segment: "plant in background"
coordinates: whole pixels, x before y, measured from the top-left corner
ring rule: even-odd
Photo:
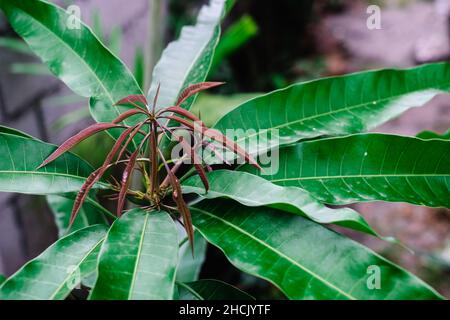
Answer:
[[[365,132],[413,107],[422,105],[439,93],[449,91],[450,65],[443,63],[427,65],[407,70],[379,70],[295,84],[241,103],[224,115],[210,128],[200,121],[208,110],[199,109],[198,117],[193,112],[197,92],[219,83],[205,82],[220,35],[220,24],[227,3],[223,0],[213,0],[201,10],[196,26],[184,28],[179,39],[168,46],[153,71],[153,80],[147,97],[123,63],[106,49],[86,26],[69,32],[65,29],[66,11],[44,1],[0,1],[0,7],[15,30],[52,71],[76,93],[90,99],[90,113],[98,123],[82,131],[57,148],[11,128],[0,127],[0,185],[0,191],[46,195],[60,217],[60,239],[0,285],[0,299],[65,299],[80,282],[89,292],[89,299],[252,299],[249,295],[220,281],[197,278],[204,256],[205,240],[221,249],[231,263],[244,272],[269,281],[291,299],[442,299],[441,295],[417,277],[356,242],[328,228],[330,223],[381,238],[356,211],[344,207],[332,209],[326,206],[378,200],[449,208],[450,142],[439,138],[425,139]],[[93,169],[82,159],[68,152],[72,146],[93,133],[106,130],[116,141],[101,168]],[[108,191],[119,200],[115,215],[99,203],[98,197]],[[124,166],[119,183],[106,170],[115,164]],[[181,145],[183,153],[174,158],[172,150]],[[246,164],[235,166],[236,158],[242,158]],[[185,227],[186,232],[176,227],[177,220]],[[234,128],[232,139],[224,134]],[[192,140],[196,132],[200,132],[201,138]],[[202,156],[207,148],[211,151],[207,157]],[[265,162],[269,153],[272,163]],[[188,248],[189,241],[195,255]]]

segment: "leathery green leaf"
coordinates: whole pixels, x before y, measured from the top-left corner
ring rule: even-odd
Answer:
[[[284,145],[304,139],[309,139],[321,136],[334,136],[365,132],[397,116],[412,107],[421,106],[439,93],[450,92],[450,63],[437,63],[422,66],[407,70],[382,70],[365,72],[295,84],[287,88],[275,91],[246,102],[227,114],[216,123],[215,128],[223,132],[229,129],[243,129],[239,131],[233,130],[235,141],[246,148],[249,153],[254,155]]]
[[[224,198],[232,199],[244,205],[252,207],[263,206],[268,206],[300,215],[305,216],[319,223],[329,224],[331,223],[347,227],[373,235],[378,235],[357,212],[348,208],[332,209],[325,206],[316,199],[309,195],[307,191],[294,187],[282,187],[274,184],[260,177],[244,172],[225,170],[220,170],[207,173],[210,188],[206,194],[201,180],[198,176],[194,176],[183,182],[183,193],[195,193],[207,199]]]
[[[270,168],[266,168],[266,173],[263,177],[277,184],[285,186],[296,186],[307,190],[317,199],[330,204],[347,204],[355,202],[381,200],[379,201],[403,202],[434,207],[443,207],[450,208],[450,141],[440,140],[430,140],[426,141],[418,138],[380,134],[359,134],[345,137],[325,139],[303,143],[283,149],[280,153],[279,168],[271,172]],[[252,168],[247,169],[254,172]]]
[[[179,254],[180,258],[178,263],[176,279],[179,282],[192,282],[198,280],[200,272],[206,256],[207,242],[199,232],[195,230],[194,235],[194,257],[192,254],[191,248],[189,243],[190,242],[186,241],[180,246],[180,250]]]
[[[59,240],[47,249],[39,256],[29,262],[0,286],[0,300],[62,300],[78,285],[83,277],[95,272],[97,264],[97,256],[99,252],[101,244],[106,234],[107,228],[102,225],[95,225],[77,231]]]
[[[161,300],[172,299],[174,291],[175,276],[178,259],[178,249],[177,230],[175,224],[167,212],[162,211],[147,212],[141,209],[134,209],[114,222],[102,247],[99,259],[98,277],[90,296],[92,300],[114,299],[119,300]]]
[[[254,300],[254,298],[241,290],[233,286],[221,281],[215,280],[211,280],[207,279],[193,282],[183,283],[177,283],[179,294],[179,300],[205,300],[209,301],[214,300]]]
[[[235,266],[245,272],[270,281],[284,292],[289,299],[443,299],[440,295],[421,280],[361,245],[305,218],[266,207],[249,208],[230,201],[215,201],[205,200],[191,209],[194,224],[210,243],[220,248]]]
[[[66,153],[54,162],[43,168],[35,170],[44,160],[49,155],[56,149],[56,147],[25,135],[18,132],[11,131],[7,133],[0,131],[0,176],[0,191],[5,192],[13,192],[31,194],[49,194],[79,191],[86,178],[93,170],[87,163],[71,153]],[[103,184],[97,184],[98,188],[104,186]]]

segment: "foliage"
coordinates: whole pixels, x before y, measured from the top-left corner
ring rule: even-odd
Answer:
[[[441,295],[414,275],[343,235],[328,228],[330,223],[380,237],[357,212],[348,208],[330,208],[328,204],[339,205],[365,201],[399,201],[428,206],[449,208],[450,142],[443,139],[423,139],[365,132],[397,116],[412,107],[422,105],[439,93],[449,91],[450,64],[439,63],[406,70],[386,70],[366,72],[296,84],[243,102],[238,99],[221,112],[196,105],[196,94],[222,83],[205,82],[214,59],[222,17],[231,6],[223,0],[213,0],[201,10],[196,26],[183,28],[179,39],[167,47],[153,72],[153,83],[146,97],[133,73],[83,23],[78,31],[67,32],[64,21],[69,17],[63,9],[43,1],[0,0],[0,7],[15,30],[49,69],[77,94],[90,99],[90,112],[97,122],[69,139],[57,148],[11,128],[0,127],[0,187],[1,191],[47,195],[58,218],[61,238],[0,285],[0,298],[5,299],[65,299],[80,282],[90,287],[89,299],[253,299],[249,295],[220,281],[198,279],[207,241],[221,250],[232,264],[244,272],[269,281],[290,299],[442,299]],[[102,165],[95,169],[68,151],[84,139],[103,130],[116,139]],[[117,201],[115,215],[98,202],[103,194],[97,190],[107,190]],[[112,166],[122,169],[119,181],[107,171]],[[377,286],[372,270],[381,272],[381,286]],[[181,145],[181,154],[174,158],[170,152]],[[225,136],[228,129],[241,129],[232,137]],[[272,156],[273,164],[263,160],[268,151]]]

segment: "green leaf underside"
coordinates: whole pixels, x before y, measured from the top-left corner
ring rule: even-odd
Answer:
[[[193,257],[190,245],[187,240],[180,248],[179,253],[180,258],[178,264],[176,278],[176,282],[190,282],[197,281],[203,264],[206,257],[207,242],[199,232],[195,230],[194,235],[194,257]]]
[[[193,282],[185,283],[177,283],[179,294],[179,300],[205,300],[209,301],[216,300],[254,300],[254,298],[237,288],[221,281],[205,279]]]
[[[274,148],[278,146],[292,143],[302,139],[307,139],[323,136],[343,135],[367,131],[397,116],[409,108],[416,106],[421,106],[439,93],[450,91],[450,64],[442,63],[437,63],[406,70],[384,70],[364,72],[342,76],[322,79],[293,85],[287,88],[258,97],[243,104],[226,115],[217,122],[215,128],[223,132],[229,129],[244,129],[240,132],[234,132],[236,141],[242,146],[246,146],[247,151],[254,155]]]
[[[107,221],[102,213],[94,206],[90,202],[85,202],[82,206],[75,220],[69,230],[71,212],[74,205],[75,194],[71,196],[65,195],[55,195],[46,196],[47,202],[53,213],[60,237],[66,234],[86,227],[91,225],[108,223]]]
[[[80,29],[70,29],[67,24],[75,18],[68,14],[65,10],[45,1],[37,1],[18,0],[14,1],[0,0],[0,6],[14,29],[28,44],[33,52],[40,57],[53,73],[58,77],[71,89],[76,93],[84,97],[92,97],[91,112],[97,122],[109,122],[114,119],[127,108],[113,106],[117,101],[131,94],[142,94],[140,89],[132,74],[122,62],[108,50],[92,32],[90,28],[80,21]],[[112,130],[111,134],[116,137],[120,131]]]
[[[15,274],[0,286],[0,300],[63,300],[80,281],[82,277],[95,271],[96,267],[97,256],[100,250],[100,246],[108,229],[104,226],[100,225],[95,225],[77,231],[59,240],[36,258],[30,261]]]
[[[33,139],[18,135],[13,135],[0,132],[0,177],[0,191],[5,192],[12,192],[32,194],[47,194],[71,192],[79,191],[86,178],[92,172],[92,168],[85,162],[76,156],[70,153],[66,153],[56,160],[43,168],[35,170],[56,148],[55,146]],[[103,184],[97,184],[98,188]]]
[[[302,143],[281,150],[278,170],[271,172],[270,168],[266,169],[264,177],[276,184],[286,186],[297,186],[310,192],[315,198],[330,204],[347,204],[355,202],[380,200],[394,202],[403,202],[434,207],[443,207],[450,208],[450,141],[438,140],[431,140],[427,141],[416,138],[381,134],[360,134],[346,137],[332,138]],[[254,172],[253,168],[247,167],[248,171]]]
[[[99,274],[95,285],[91,293],[90,299],[95,300],[117,299],[122,300],[161,300],[172,299],[173,295],[178,253],[178,243],[176,226],[168,214],[162,211],[148,213],[140,209],[134,209],[114,222],[102,247],[98,265]]]
[[[187,26],[182,29],[179,39],[169,44],[162,54],[162,57],[156,65],[153,71],[153,77],[151,86],[148,95],[148,100],[152,102],[159,84],[161,85],[160,93],[158,99],[157,109],[173,105],[182,90],[189,85],[202,82],[206,79],[214,56],[214,51],[220,36],[220,24],[224,9],[225,0],[211,0],[209,5],[202,7],[197,19],[197,24],[194,26]],[[181,105],[186,109],[189,109],[194,100],[194,96]]]
[[[229,198],[249,207],[268,206],[300,215],[305,216],[319,223],[329,224],[332,223],[347,227],[373,235],[378,235],[357,212],[348,208],[334,209],[328,208],[309,195],[308,192],[295,187],[280,187],[255,175],[243,172],[224,170],[219,170],[208,173],[209,189],[206,194],[200,178],[197,175],[183,182],[183,193],[195,193],[207,199],[224,198]]]
[[[291,299],[443,299],[440,295],[421,280],[359,244],[305,218],[265,207],[253,208],[245,207],[229,201],[205,201],[191,209],[194,224],[210,243],[220,248],[234,265],[245,272],[270,281],[279,288]],[[381,287],[377,289],[370,289],[371,275],[367,270],[372,266],[378,267],[381,273]]]

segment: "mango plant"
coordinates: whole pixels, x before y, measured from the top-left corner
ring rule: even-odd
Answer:
[[[384,239],[353,208],[328,206],[370,201],[405,202],[425,206],[450,208],[450,141],[438,138],[425,139],[366,132],[412,108],[421,106],[439,93],[450,91],[450,64],[437,63],[406,70],[379,70],[304,82],[251,99],[230,110],[210,127],[203,123],[202,109],[192,112],[198,92],[223,84],[216,82],[206,82],[220,36],[220,23],[229,6],[225,0],[213,0],[201,9],[196,26],[184,27],[178,40],[169,44],[153,71],[151,90],[145,95],[127,67],[81,21],[79,29],[67,29],[69,14],[62,8],[41,0],[0,0],[0,7],[14,29],[57,77],[77,94],[90,99],[90,113],[97,122],[56,147],[12,128],[0,127],[0,191],[44,195],[55,213],[61,237],[38,257],[30,261],[0,285],[0,299],[66,299],[79,284],[89,291],[89,299],[251,299],[250,295],[221,281],[198,278],[207,242],[219,248],[233,265],[242,271],[270,282],[290,299],[443,299],[440,294],[416,276],[369,249],[332,229],[329,225],[337,225]],[[95,168],[69,150],[78,143],[99,131],[107,131],[115,142],[101,167]],[[105,198],[117,200],[114,213],[103,207]],[[110,173],[111,166],[122,172],[119,176]]]

